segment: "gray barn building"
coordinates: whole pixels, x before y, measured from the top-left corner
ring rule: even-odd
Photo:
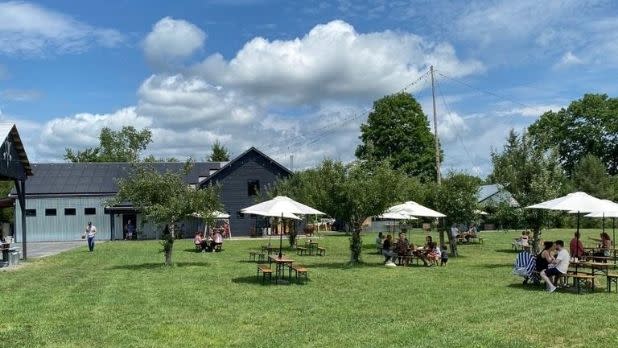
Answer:
[[[63,241],[80,239],[86,225],[90,221],[98,228],[97,238],[101,240],[123,239],[123,227],[130,218],[136,223],[139,238],[151,239],[160,237],[161,227],[143,223],[140,214],[132,208],[130,204],[108,208],[106,202],[112,198],[117,191],[117,180],[129,174],[131,165],[126,163],[50,163],[32,165],[32,170],[35,175],[29,180],[26,192],[26,206],[25,213],[28,226],[28,241]],[[207,184],[220,184],[220,198],[225,210],[231,215],[230,226],[233,235],[248,235],[255,220],[239,214],[240,209],[255,203],[255,194],[282,177],[291,174],[288,170],[256,149],[251,148],[230,162],[197,162],[185,178],[186,184],[202,187]],[[197,229],[202,228],[200,219],[189,217],[184,221],[186,232],[190,237]],[[152,166],[160,172],[181,170],[184,163],[156,163]],[[16,227],[19,231],[21,218],[20,209],[16,209]]]

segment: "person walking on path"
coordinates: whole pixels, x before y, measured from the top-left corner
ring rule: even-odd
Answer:
[[[88,222],[86,229],[84,234],[85,234],[87,238],[88,246],[90,252],[93,252],[95,243],[94,239],[97,231],[96,232],[96,227],[91,223],[93,222]]]

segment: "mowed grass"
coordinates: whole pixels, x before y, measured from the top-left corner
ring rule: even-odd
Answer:
[[[190,239],[175,243],[175,267],[163,267],[158,241],[104,243],[97,245],[94,253],[88,253],[85,247],[33,262],[18,270],[0,273],[0,345],[9,344],[16,347],[35,346],[89,347],[116,346],[139,347],[272,346],[361,347],[393,346],[408,347],[555,347],[616,346],[618,342],[618,294],[603,293],[604,281],[597,293],[580,295],[565,291],[549,294],[541,287],[523,286],[520,279],[510,274],[516,253],[510,250],[511,241],[518,233],[486,232],[484,245],[460,245],[460,257],[450,259],[447,267],[409,267],[387,268],[382,265],[383,258],[374,252],[374,234],[366,234],[362,266],[345,267],[349,256],[347,236],[323,236],[319,243],[327,248],[327,256],[299,256],[288,252],[296,262],[310,267],[310,281],[303,285],[263,285],[256,279],[256,264],[248,261],[248,252],[267,242],[262,240],[226,241],[223,253],[196,253]],[[569,240],[571,231],[547,231],[544,238]],[[422,243],[422,232],[413,232],[412,241]],[[598,231],[589,230],[583,236],[598,235]]]

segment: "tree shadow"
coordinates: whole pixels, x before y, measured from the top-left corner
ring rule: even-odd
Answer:
[[[515,289],[518,289],[531,292],[547,292],[545,286],[542,284],[537,285],[531,284],[513,283],[515,284],[509,284],[507,287]],[[581,294],[577,294],[577,289],[573,287],[563,287],[557,289],[555,293],[562,294],[577,295],[600,293],[604,291],[599,291],[598,286],[596,290],[592,291],[588,289],[582,290]]]
[[[475,267],[482,268],[492,269],[503,268],[511,268],[513,267],[513,263],[511,262],[507,263],[503,263],[491,264],[487,264],[475,265]]]
[[[259,278],[256,276],[245,276],[241,277],[237,277],[230,280],[234,283],[239,284],[244,284],[266,286],[276,286],[305,285],[312,280],[310,279],[304,279],[300,282],[298,282],[293,279],[291,281],[286,278],[279,282],[275,281],[274,276],[271,281],[267,278],[263,281],[261,275]]]
[[[303,263],[303,265],[310,269],[314,268],[316,269],[320,268],[329,269],[338,269],[345,270],[349,269],[368,268],[372,268],[385,267],[382,262],[377,263],[361,262],[353,264],[349,262],[331,262],[329,263]]]
[[[119,265],[110,267],[107,269],[114,270],[145,270],[164,269],[176,267],[182,268],[185,267],[205,267],[209,266],[209,263],[201,261],[197,262],[174,262],[172,266],[167,266],[163,263],[147,263],[141,264]]]

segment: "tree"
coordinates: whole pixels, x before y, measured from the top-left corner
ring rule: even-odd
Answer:
[[[476,196],[481,182],[480,178],[461,173],[450,173],[442,182],[437,191],[437,201],[435,205],[438,210],[447,216],[445,219],[446,226],[451,226],[452,224],[467,223],[473,221],[476,215],[475,210],[479,209]],[[447,233],[452,254],[457,255],[457,240],[452,237],[450,233]]]
[[[403,170],[407,175],[419,177],[423,181],[433,181],[436,177],[435,154],[435,138],[430,130],[428,120],[420,105],[409,93],[398,93],[383,98],[374,102],[373,110],[369,115],[366,124],[361,125],[361,136],[362,144],[356,148],[356,158],[376,162],[389,159],[394,169]]]
[[[212,147],[211,154],[208,158],[209,161],[214,162],[222,162],[229,161],[230,157],[228,149],[226,148],[225,148],[218,140],[213,143]]]
[[[197,213],[208,220],[212,212],[220,209],[220,203],[218,197],[218,192],[212,187],[201,189],[192,188],[182,180],[193,164],[188,161],[183,172],[167,172],[161,173],[152,168],[149,164],[141,163],[135,165],[130,176],[119,180],[118,185],[119,189],[113,200],[107,204],[114,205],[129,201],[143,215],[142,223],[151,222],[165,227],[162,239],[163,252],[165,253],[165,265],[172,265],[172,251],[175,238],[174,224],[192,213]]]
[[[618,98],[610,98],[604,94],[587,94],[581,99],[571,102],[567,109],[562,109],[556,112],[550,111],[545,113],[533,124],[528,129],[529,133],[535,143],[545,149],[556,148],[560,162],[567,175],[571,176],[577,164],[587,155],[593,155],[599,158],[609,174],[614,175],[618,174],[618,123],[616,119],[618,112]]]
[[[606,168],[599,158],[593,155],[589,154],[581,159],[576,165],[573,172],[572,179],[574,188],[578,191],[583,191],[596,197],[606,199],[613,199],[614,195],[614,189],[611,177],[606,172]]]
[[[386,161],[380,162],[357,161],[346,166],[341,163],[326,159],[319,167],[298,173],[292,177],[278,183],[275,187],[271,188],[271,195],[284,194],[303,203],[313,206],[334,218],[345,223],[352,228],[352,235],[350,240],[351,264],[360,262],[362,246],[361,233],[363,222],[369,217],[381,214],[391,205],[398,201],[409,179],[403,172],[392,169],[391,164]]]
[[[493,171],[488,179],[490,182],[502,184],[513,196],[519,203],[523,207],[557,197],[565,193],[566,179],[558,161],[557,155],[553,152],[544,151],[540,146],[535,146],[531,139],[524,135],[520,136],[512,129],[502,152],[492,151],[491,156]],[[533,247],[536,251],[537,244],[541,236],[541,228],[546,218],[546,212],[539,209],[524,209],[524,221],[533,231]]]
[[[137,162],[141,153],[148,145],[152,140],[152,133],[148,128],[138,131],[132,126],[123,126],[120,131],[114,131],[107,127],[103,128],[100,133],[99,138],[100,146],[75,151],[66,147],[64,158],[72,162]]]
[[[14,186],[14,183],[11,181],[0,181],[0,197],[7,197],[10,193]],[[14,222],[14,209],[0,209],[0,222]]]

